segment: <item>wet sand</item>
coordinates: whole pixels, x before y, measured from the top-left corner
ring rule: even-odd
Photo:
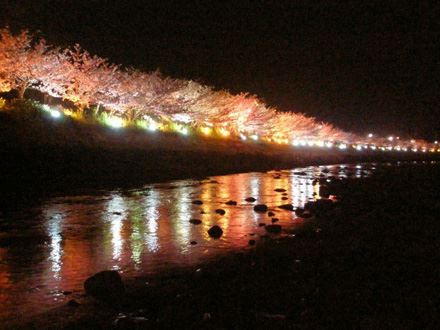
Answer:
[[[333,181],[329,187],[330,193],[340,197],[340,201],[333,209],[304,220],[303,226],[280,236],[270,235],[248,251],[227,256],[218,260],[193,267],[137,279],[124,279],[128,293],[122,300],[108,304],[86,296],[75,299],[79,305],[72,303],[44,314],[2,325],[6,328],[127,328],[285,328],[310,329],[348,328],[371,329],[435,329],[440,327],[439,308],[440,240],[438,188],[440,184],[440,170],[438,164],[425,164],[384,168],[371,178]]]

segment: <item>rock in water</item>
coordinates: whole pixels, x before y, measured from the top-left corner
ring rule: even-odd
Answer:
[[[203,222],[199,219],[191,219],[188,221],[192,224],[193,224],[197,225],[202,223]]]
[[[294,208],[292,204],[286,204],[278,206],[278,208],[290,211],[294,211]]]
[[[101,271],[90,277],[84,282],[84,286],[86,293],[92,296],[101,300],[108,301],[116,301],[120,299],[124,294],[125,290],[121,277],[117,271],[111,271],[107,270],[105,271]]]
[[[228,201],[224,204],[229,205],[234,205],[234,206],[238,204],[236,203],[238,202],[231,200]]]
[[[277,188],[273,191],[278,192],[286,192],[286,189],[281,188]]]
[[[267,212],[268,208],[267,205],[263,204],[258,204],[254,206],[254,211],[257,212]]]
[[[253,197],[249,197],[245,199],[245,201],[250,202],[254,202],[257,200]]]
[[[271,224],[273,225],[269,225],[265,226],[266,231],[270,233],[277,234],[281,233],[281,225],[277,225]]]
[[[216,209],[216,211],[214,211],[218,214],[223,215],[226,213],[225,210],[221,209]]]
[[[272,217],[276,214],[274,212],[270,211],[269,211],[267,215],[270,217]]]
[[[203,203],[203,201],[199,200],[194,200],[193,199],[192,204],[198,205],[202,205]]]
[[[222,236],[223,232],[223,231],[219,226],[215,225],[209,229],[208,232],[209,236],[215,238],[220,238]]]

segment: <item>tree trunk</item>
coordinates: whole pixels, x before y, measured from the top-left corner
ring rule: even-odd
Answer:
[[[20,100],[24,99],[24,94],[26,90],[27,89],[26,84],[25,84],[18,86],[18,99],[20,99]]]
[[[100,108],[100,103],[98,103],[95,109],[94,114],[96,117],[98,115]]]

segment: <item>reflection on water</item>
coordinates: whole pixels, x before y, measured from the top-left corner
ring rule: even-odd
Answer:
[[[91,196],[68,196],[49,199],[32,209],[9,211],[0,214],[0,317],[10,317],[15,314],[41,311],[71,298],[63,295],[63,291],[73,291],[75,295],[81,291],[84,279],[96,272],[106,269],[114,269],[129,275],[135,275],[156,272],[167,267],[191,265],[234,249],[247,248],[249,239],[267,234],[260,223],[271,223],[269,215],[253,212],[253,204],[245,201],[246,197],[255,197],[258,203],[268,204],[283,227],[295,225],[295,213],[276,208],[280,205],[290,203],[295,207],[301,207],[308,201],[319,197],[320,186],[330,178],[359,177],[369,174],[373,165],[350,166],[320,166],[282,171],[272,171],[265,173],[251,173],[214,177],[203,181],[187,180],[146,186],[139,190],[104,192]],[[223,229],[223,236],[216,240],[209,237],[207,230],[215,224]],[[189,219],[201,219],[202,225],[192,225]],[[238,205],[225,205],[228,200],[235,200]],[[224,215],[216,214],[217,209],[226,210]],[[204,201],[201,205],[192,204],[194,200]],[[286,189],[276,193],[275,189]]]

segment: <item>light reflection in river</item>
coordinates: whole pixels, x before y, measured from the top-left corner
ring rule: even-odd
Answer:
[[[281,204],[291,204],[295,207],[301,207],[308,201],[319,197],[320,186],[329,178],[360,177],[369,174],[371,165],[358,166],[318,166],[292,170],[248,173],[215,177],[201,181],[195,180],[176,181],[166,184],[149,185],[137,190],[105,192],[84,196],[68,196],[49,199],[33,210],[18,210],[10,214],[4,214],[0,223],[6,230],[0,234],[0,317],[9,317],[15,313],[37,312],[53,306],[54,300],[63,301],[71,297],[64,297],[61,292],[67,290],[80,293],[85,278],[103,269],[116,269],[129,276],[160,271],[168,267],[192,265],[235,249],[246,249],[250,238],[257,239],[267,233],[260,223],[271,224],[271,218],[267,214],[253,212],[253,204],[266,203],[284,228],[295,225],[295,213],[277,208]],[[223,229],[223,236],[219,239],[212,239],[206,232],[215,223]],[[199,225],[190,224],[189,219],[199,219],[203,222]],[[245,202],[246,197],[255,197],[256,203]],[[225,215],[217,214],[216,209],[224,209]],[[226,205],[229,200],[236,201],[238,205]],[[194,199],[203,201],[202,205],[193,204]],[[7,222],[15,226],[3,226]]]

